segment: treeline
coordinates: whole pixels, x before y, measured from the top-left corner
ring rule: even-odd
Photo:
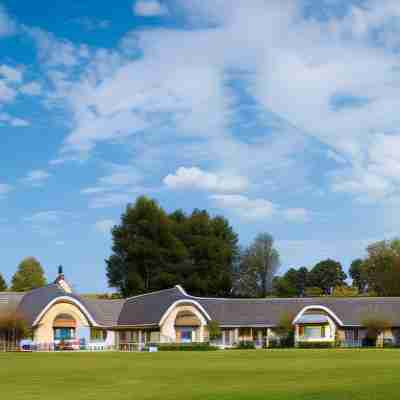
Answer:
[[[348,272],[353,284],[348,283],[346,274],[341,264],[333,259],[324,260],[311,267],[291,268],[282,276],[276,276],[281,262],[272,236],[266,233],[259,234],[253,243],[242,250],[238,244],[238,237],[227,219],[221,216],[212,217],[205,210],[195,210],[190,214],[186,214],[180,210],[168,214],[153,200],[141,196],[134,204],[129,205],[121,218],[121,223],[112,229],[113,246],[111,255],[106,261],[106,269],[109,286],[116,288],[123,297],[169,288],[177,284],[183,285],[191,294],[202,296],[260,297],[273,296],[281,297],[314,296],[353,296],[362,295],[395,296],[400,295],[400,241],[382,242],[376,243],[368,247],[368,256],[364,259],[356,259]]]
[[[23,292],[31,290],[46,285],[47,283],[43,268],[39,261],[33,257],[27,257],[18,265],[17,270],[11,279],[11,283],[9,288],[6,281],[0,272],[0,292],[8,290],[15,292]]]

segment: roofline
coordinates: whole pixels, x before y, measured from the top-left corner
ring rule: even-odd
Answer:
[[[305,312],[311,309],[319,309],[324,311],[337,322],[340,326],[344,325],[341,319],[331,310],[328,307],[320,305],[310,305],[302,308],[296,316],[293,321],[294,326],[297,322]]]
[[[42,310],[36,318],[32,324],[32,326],[36,326],[40,321],[49,309],[55,304],[61,301],[71,302],[72,303],[77,306],[89,321],[91,323],[96,327],[103,327],[103,325],[97,323],[91,314],[87,309],[82,302],[75,298],[71,296],[59,296],[50,301]]]
[[[161,318],[158,324],[160,326],[163,324],[170,313],[177,305],[182,304],[188,303],[193,305],[197,307],[202,313],[206,320],[211,321],[212,319],[205,309],[201,304],[194,300],[188,299],[181,299],[172,303],[164,313]]]
[[[175,289],[176,288],[178,288],[183,293],[188,296],[184,290],[183,289],[183,288],[178,285],[177,285],[174,287],[168,288],[150,292],[137,295],[122,299],[112,299],[115,300],[123,300],[127,301],[141,297],[163,292]]]

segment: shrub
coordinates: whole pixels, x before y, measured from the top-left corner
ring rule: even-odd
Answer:
[[[301,342],[297,342],[297,347],[300,348],[317,348],[315,349],[322,348],[332,348],[334,347],[334,343],[333,342],[317,341],[310,342],[306,341],[299,341]]]
[[[240,341],[238,344],[237,349],[255,349],[255,343],[252,341]]]
[[[208,324],[209,339],[212,341],[216,340],[220,338],[221,338],[222,334],[219,323],[216,321],[210,321]]]
[[[167,344],[162,344],[154,345],[159,348],[157,349],[160,351],[212,351],[217,350],[217,347],[212,346],[208,343],[170,343],[165,343]]]

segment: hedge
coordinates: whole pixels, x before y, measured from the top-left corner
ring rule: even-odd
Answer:
[[[213,351],[219,349],[216,347],[212,346],[208,343],[202,343],[172,344],[167,343],[165,344],[159,344],[154,346],[157,347],[159,351]]]
[[[310,342],[306,341],[300,342],[297,342],[297,347],[300,348],[331,348],[335,347],[335,343],[334,342],[316,341]]]

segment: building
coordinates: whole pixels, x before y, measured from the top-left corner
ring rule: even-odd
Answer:
[[[216,344],[222,347],[230,347],[244,341],[252,341],[259,347],[267,347],[279,341],[279,328],[282,318],[289,315],[295,330],[295,341],[297,345],[314,343],[339,344],[343,346],[359,346],[366,335],[366,328],[362,325],[366,318],[383,318],[391,323],[379,333],[378,340],[400,344],[400,298],[335,298],[331,297],[305,298],[230,299],[218,298],[203,298],[192,296],[179,286],[160,291],[117,300],[105,300],[85,298],[73,292],[61,273],[54,283],[26,293],[0,292],[0,316],[6,313],[16,313],[24,318],[33,330],[33,344],[40,349],[52,349],[62,345],[70,349],[110,349],[135,350],[148,343],[176,343],[209,342],[208,325],[210,321],[217,321],[223,334]]]

